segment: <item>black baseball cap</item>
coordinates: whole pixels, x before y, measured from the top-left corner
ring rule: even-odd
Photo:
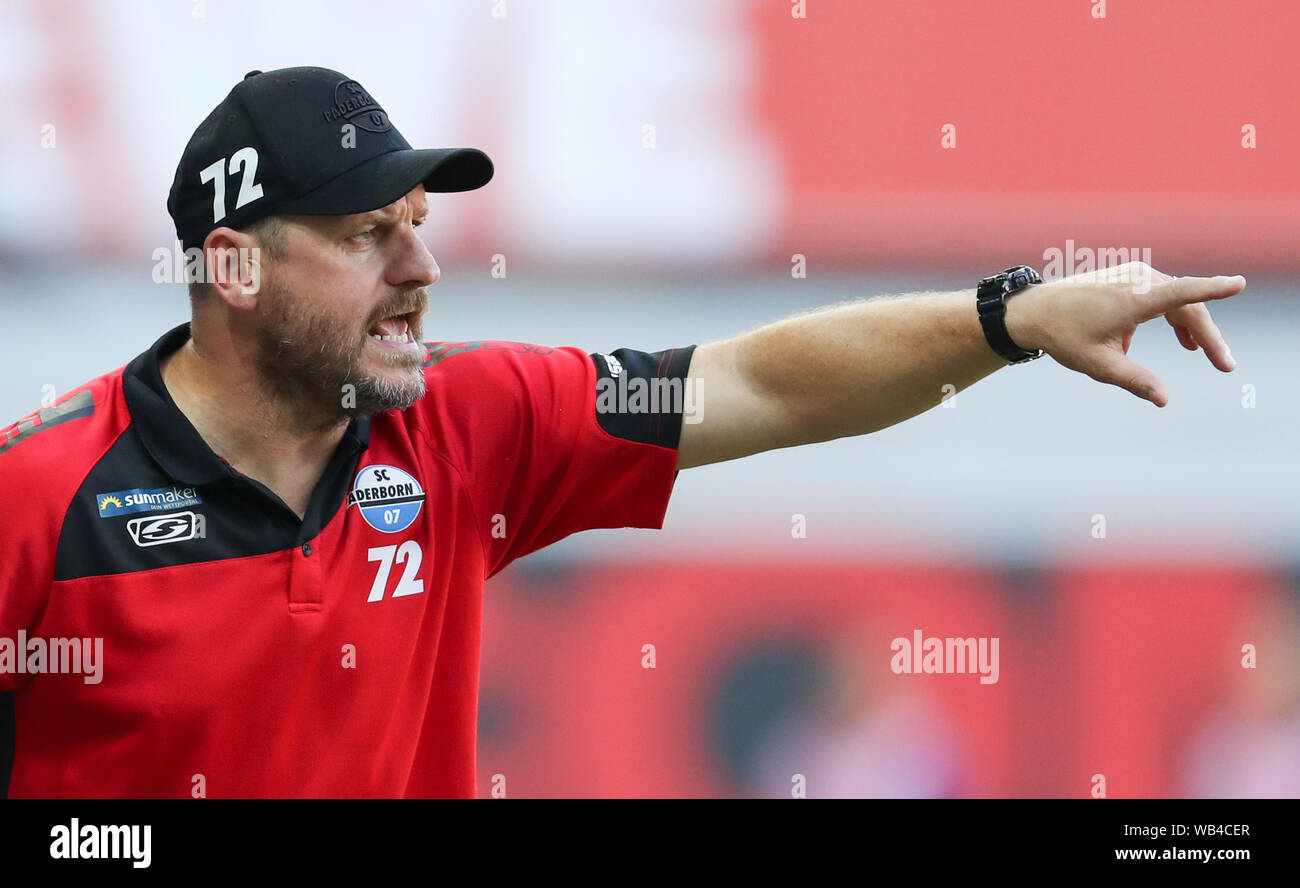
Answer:
[[[296,67],[248,73],[198,127],[185,147],[166,204],[184,248],[200,247],[209,232],[222,226],[240,229],[272,214],[340,215],[367,212],[392,204],[420,183],[430,192],[457,192],[480,188],[493,177],[493,164],[484,152],[471,148],[414,149],[390,122],[387,113],[358,82],[336,71],[315,67]]]

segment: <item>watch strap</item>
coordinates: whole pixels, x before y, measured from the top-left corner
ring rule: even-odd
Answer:
[[[1005,324],[1006,302],[1008,297],[1034,284],[1042,283],[1042,277],[1031,266],[1023,265],[1006,269],[998,274],[981,280],[977,287],[977,310],[985,338],[994,351],[1010,363],[1022,363],[1041,357],[1043,353],[1042,349],[1027,350],[1020,347],[1012,339]]]

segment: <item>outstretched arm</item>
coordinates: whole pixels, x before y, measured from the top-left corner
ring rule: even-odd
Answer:
[[[679,469],[737,458],[767,450],[869,433],[912,417],[940,403],[944,392],[956,393],[1007,364],[985,341],[976,310],[975,290],[882,297],[825,308],[789,318],[725,340],[698,346],[688,373],[698,392],[701,421],[682,425],[678,464]],[[1126,356],[1137,325],[1164,315],[1188,350],[1203,349],[1214,367],[1227,373],[1236,365],[1204,302],[1234,295],[1246,287],[1244,277],[1170,277],[1139,261],[1030,287],[1007,299],[1006,328],[1021,349],[1041,348],[1062,365],[1164,406],[1169,396],[1161,379]]]

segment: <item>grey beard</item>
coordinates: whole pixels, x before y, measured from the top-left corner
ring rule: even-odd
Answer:
[[[370,415],[392,409],[407,409],[425,393],[425,381],[417,363],[406,361],[401,363],[415,371],[407,383],[396,383],[363,375],[357,368],[364,340],[349,354],[336,344],[337,329],[325,319],[313,318],[299,330],[286,329],[290,326],[283,318],[278,329],[263,328],[257,351],[256,363],[259,373],[282,403],[291,405],[296,426],[311,431],[327,429],[355,416]]]
[[[345,416],[371,415],[393,409],[403,410],[412,406],[425,392],[425,381],[422,373],[413,375],[413,382],[409,384],[397,384],[386,380],[360,375],[354,372],[349,374],[340,389],[343,394],[340,402]],[[352,392],[353,398],[347,398],[348,392]],[[354,389],[347,389],[348,384]]]

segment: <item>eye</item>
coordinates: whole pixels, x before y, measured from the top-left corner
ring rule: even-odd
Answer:
[[[357,240],[361,242],[369,242],[374,239],[373,237],[376,229],[372,227],[356,234],[352,235],[350,239]]]

